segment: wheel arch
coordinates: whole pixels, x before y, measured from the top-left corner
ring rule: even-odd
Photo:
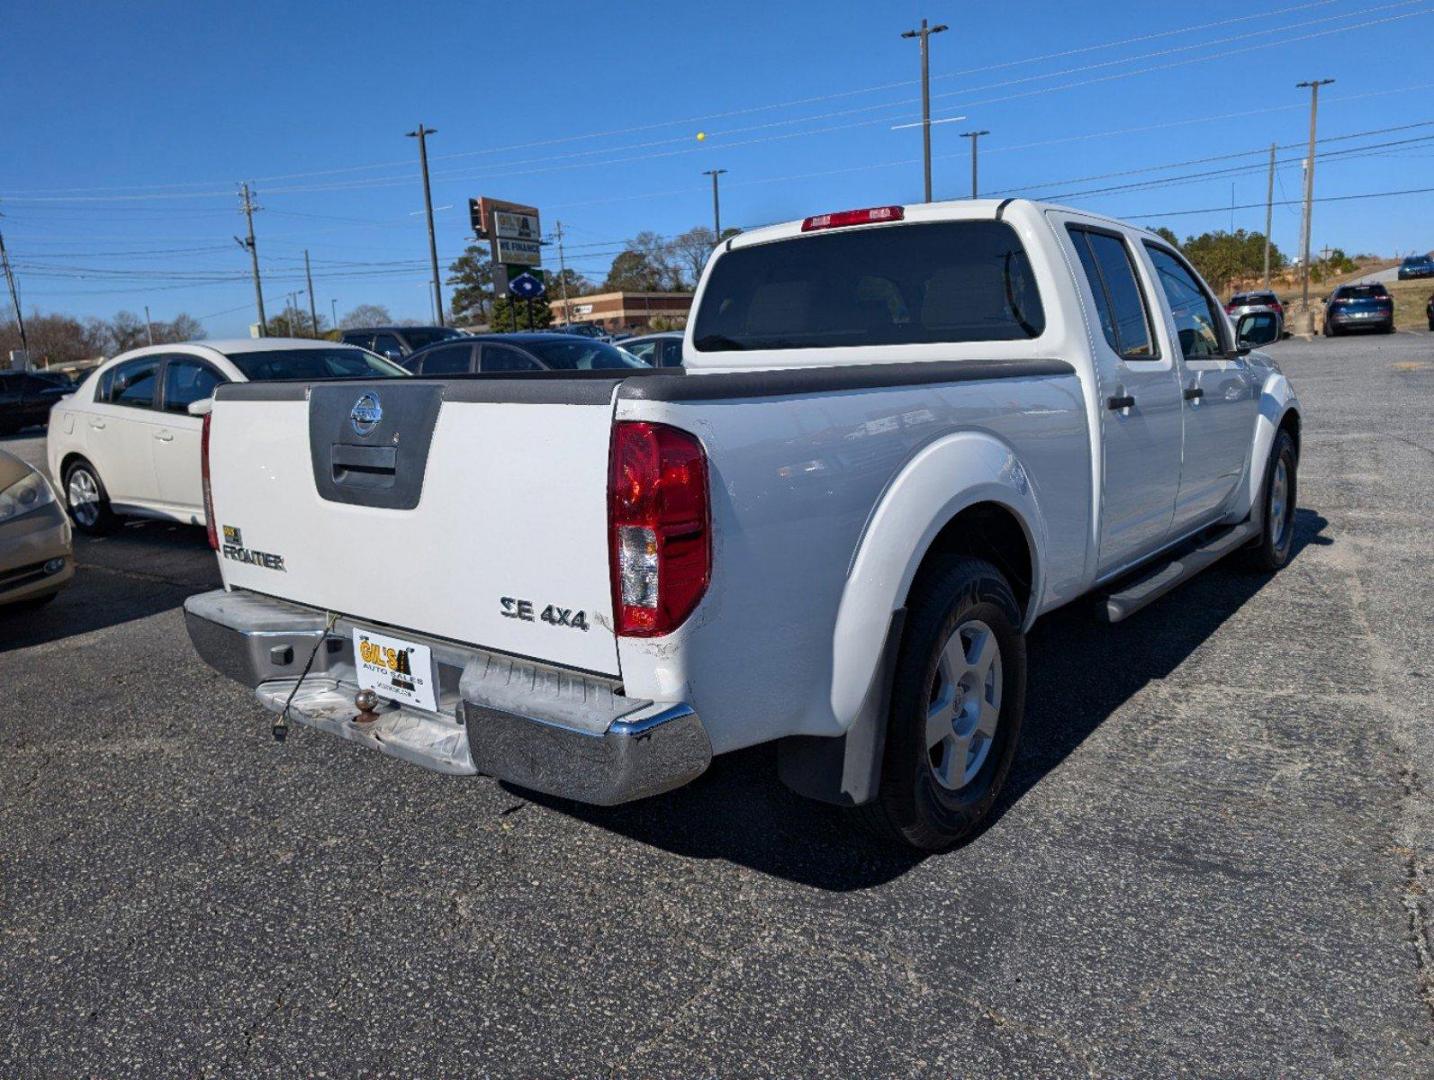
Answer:
[[[78,450],[71,450],[64,453],[59,463],[58,472],[58,479],[61,485],[66,485],[69,471],[75,464],[82,462],[89,466],[96,476],[99,476],[97,468],[83,452]]]
[[[922,448],[887,487],[869,518],[849,568],[834,630],[831,708],[844,733],[838,737],[791,737],[781,740],[778,771],[787,786],[808,797],[844,805],[861,805],[875,798],[879,790],[893,673],[901,644],[909,598],[933,563],[948,555],[968,555],[989,560],[1006,574],[1023,612],[1022,629],[1027,628],[1038,610],[1046,530],[1028,475],[1011,447],[988,434],[964,431]]]
[[[1233,519],[1241,520],[1259,504],[1267,462],[1277,434],[1282,431],[1289,432],[1294,442],[1297,458],[1301,451],[1302,437],[1302,408],[1290,384],[1283,374],[1273,374],[1261,390],[1245,487]]]
[[[843,727],[855,721],[874,684],[894,615],[903,609],[923,570],[942,554],[962,554],[987,559],[1009,576],[1023,613],[1022,629],[1028,627],[1039,607],[1046,529],[1029,476],[1012,447],[987,433],[961,432],[939,440],[918,452],[889,484],[870,515],[849,567],[833,634],[832,710]]]

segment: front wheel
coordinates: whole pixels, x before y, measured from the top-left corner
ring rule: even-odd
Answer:
[[[885,834],[921,851],[947,850],[972,834],[989,814],[1012,765],[1024,712],[1026,657],[1020,609],[1006,580],[992,564],[976,559],[949,555],[920,576],[915,587],[894,677],[880,792],[876,801],[860,809]]]
[[[102,535],[113,529],[117,520],[111,508],[107,492],[97,473],[89,462],[82,459],[70,466],[65,476],[65,489],[67,509],[76,528],[89,535]]]
[[[1261,515],[1262,535],[1250,548],[1250,560],[1254,568],[1266,572],[1278,571],[1288,563],[1292,550],[1297,492],[1297,456],[1293,439],[1288,432],[1283,430],[1277,433],[1267,465],[1258,511]]]

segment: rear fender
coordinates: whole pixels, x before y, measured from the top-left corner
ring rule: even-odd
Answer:
[[[908,591],[926,553],[941,530],[963,510],[980,503],[996,503],[1012,512],[1025,532],[1032,565],[1030,601],[1024,619],[1026,628],[1033,621],[1042,593],[1042,553],[1046,550],[1047,530],[1026,471],[1012,448],[993,436],[977,432],[960,432],[935,441],[918,452],[888,486],[867,522],[848,573],[834,628],[832,706],[834,716],[845,731],[858,718],[876,680],[894,613],[905,606]]]

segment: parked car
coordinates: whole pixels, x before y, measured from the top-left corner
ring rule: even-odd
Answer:
[[[1339,286],[1327,297],[1324,315],[1324,334],[1331,337],[1350,330],[1368,329],[1386,333],[1394,333],[1394,301],[1383,284],[1375,282]]]
[[[190,405],[208,399],[219,385],[252,381],[287,381],[304,385],[323,380],[361,376],[380,379],[407,375],[400,367],[362,349],[323,340],[267,338],[151,346],[121,354],[96,369],[51,412],[47,438],[47,459],[50,475],[58,480],[71,518],[80,531],[99,534],[111,529],[118,515],[153,517],[200,525],[206,522],[200,474],[201,417],[191,414]]]
[[[1283,304],[1272,290],[1258,290],[1238,293],[1234,294],[1225,306],[1226,312],[1232,320],[1237,320],[1246,313],[1266,310],[1274,312],[1278,317],[1281,334],[1283,336],[1285,315]]]
[[[1397,273],[1398,280],[1407,280],[1434,277],[1434,256],[1425,254],[1408,256],[1402,260]]]
[[[551,328],[555,332],[587,337],[605,341],[611,341],[613,336],[596,324],[579,322],[560,324]]]
[[[619,347],[594,339],[581,338],[564,333],[520,332],[471,335],[462,340],[441,343],[416,352],[404,360],[404,366],[410,373],[426,376],[461,374],[477,372],[506,373],[542,370],[595,370],[645,367],[645,363]]]
[[[680,367],[682,363],[682,352],[683,332],[670,331],[632,337],[620,343],[623,348],[654,367]]]
[[[340,340],[344,343],[371,351],[397,363],[415,351],[437,343],[467,336],[463,331],[448,327],[426,326],[381,326],[368,328],[357,328],[342,331]]]
[[[185,618],[198,654],[284,716],[446,773],[484,773],[530,789],[601,805],[641,798],[690,782],[717,754],[778,739],[781,777],[800,793],[867,810],[896,839],[926,851],[948,848],[972,832],[995,804],[1015,754],[1024,709],[1028,630],[1041,615],[1090,594],[1100,619],[1118,622],[1237,548],[1265,572],[1283,568],[1293,553],[1301,413],[1288,379],[1253,347],[1275,339],[1269,313],[1244,316],[1235,328],[1188,260],[1153,233],[1098,216],[1023,200],[966,200],[825,214],[737,235],[707,262],[684,343],[685,368],[479,375],[459,379],[220,388],[206,422],[211,504],[227,538],[217,549],[224,588],[188,599]],[[346,471],[359,460],[385,470],[383,483]]]
[[[1434,332],[1434,294],[1431,295],[1426,305],[1426,313],[1428,320],[1429,329]]]
[[[13,455],[0,451],[0,612],[18,607],[32,608],[48,602],[69,582],[74,573],[70,523],[60,506],[51,485],[41,473]]]
[[[51,380],[28,371],[0,371],[0,436],[13,434],[27,427],[44,424],[54,404],[68,393],[67,389]]]

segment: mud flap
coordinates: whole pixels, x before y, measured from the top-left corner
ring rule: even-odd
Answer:
[[[907,610],[903,608],[893,612],[876,676],[857,717],[844,735],[838,737],[794,736],[781,740],[778,749],[778,773],[784,784],[798,795],[837,805],[854,806],[874,801],[879,792],[893,679]]]

